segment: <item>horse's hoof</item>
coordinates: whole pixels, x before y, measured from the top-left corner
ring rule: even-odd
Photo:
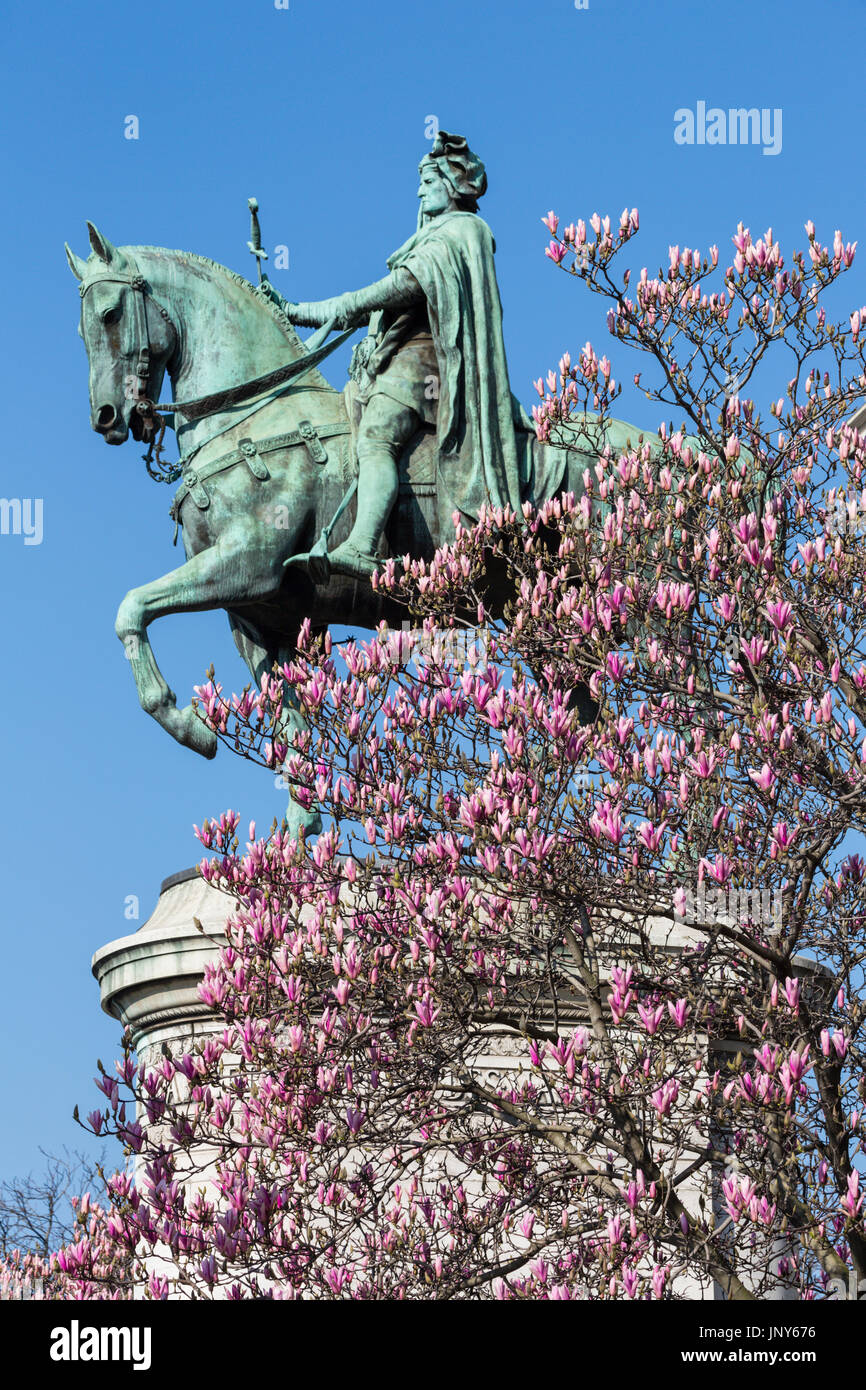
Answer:
[[[189,705],[180,713],[184,723],[184,741],[186,745],[202,756],[209,760],[215,756],[218,748],[218,739],[216,733],[205,724],[193,707]]]

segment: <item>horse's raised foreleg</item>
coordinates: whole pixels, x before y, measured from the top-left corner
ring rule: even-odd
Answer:
[[[115,628],[130,662],[142,708],[148,713],[180,743],[210,759],[217,750],[217,737],[197,716],[191,705],[178,710],[175,696],[160,671],[147,635],[148,625],[158,618],[176,613],[225,608],[267,597],[278,591],[281,581],[281,555],[269,564],[266,556],[259,556],[257,571],[250,570],[250,549],[218,543],[199,553],[175,570],[128,593],[119,607]]]

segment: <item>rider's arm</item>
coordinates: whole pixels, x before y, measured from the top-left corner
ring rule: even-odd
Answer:
[[[401,309],[408,308],[424,299],[423,291],[414,276],[403,267],[398,267],[387,276],[360,290],[320,301],[295,304],[285,303],[285,311],[296,326],[319,327],[335,318],[338,329],[353,327],[366,322],[372,312],[384,309]]]

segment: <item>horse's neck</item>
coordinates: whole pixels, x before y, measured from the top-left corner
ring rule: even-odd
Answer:
[[[245,283],[212,263],[181,253],[147,249],[135,253],[159,300],[167,309],[179,334],[178,352],[171,366],[172,398],[178,401],[192,400],[259,377],[301,356],[305,348],[294,329],[279,320],[267,303],[257,297]],[[244,408],[237,408],[188,423],[175,422],[183,454],[199,448],[237,421]]]

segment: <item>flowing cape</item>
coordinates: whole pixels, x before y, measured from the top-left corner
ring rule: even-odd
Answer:
[[[437,420],[440,482],[454,507],[470,520],[477,519],[481,506],[512,506],[519,514],[521,497],[519,460],[515,431],[515,404],[510,391],[502,328],[502,309],[494,268],[495,243],[489,227],[477,214],[456,211],[440,215],[425,225],[387,260],[390,270],[403,265],[416,279],[425,294],[440,375]]]

